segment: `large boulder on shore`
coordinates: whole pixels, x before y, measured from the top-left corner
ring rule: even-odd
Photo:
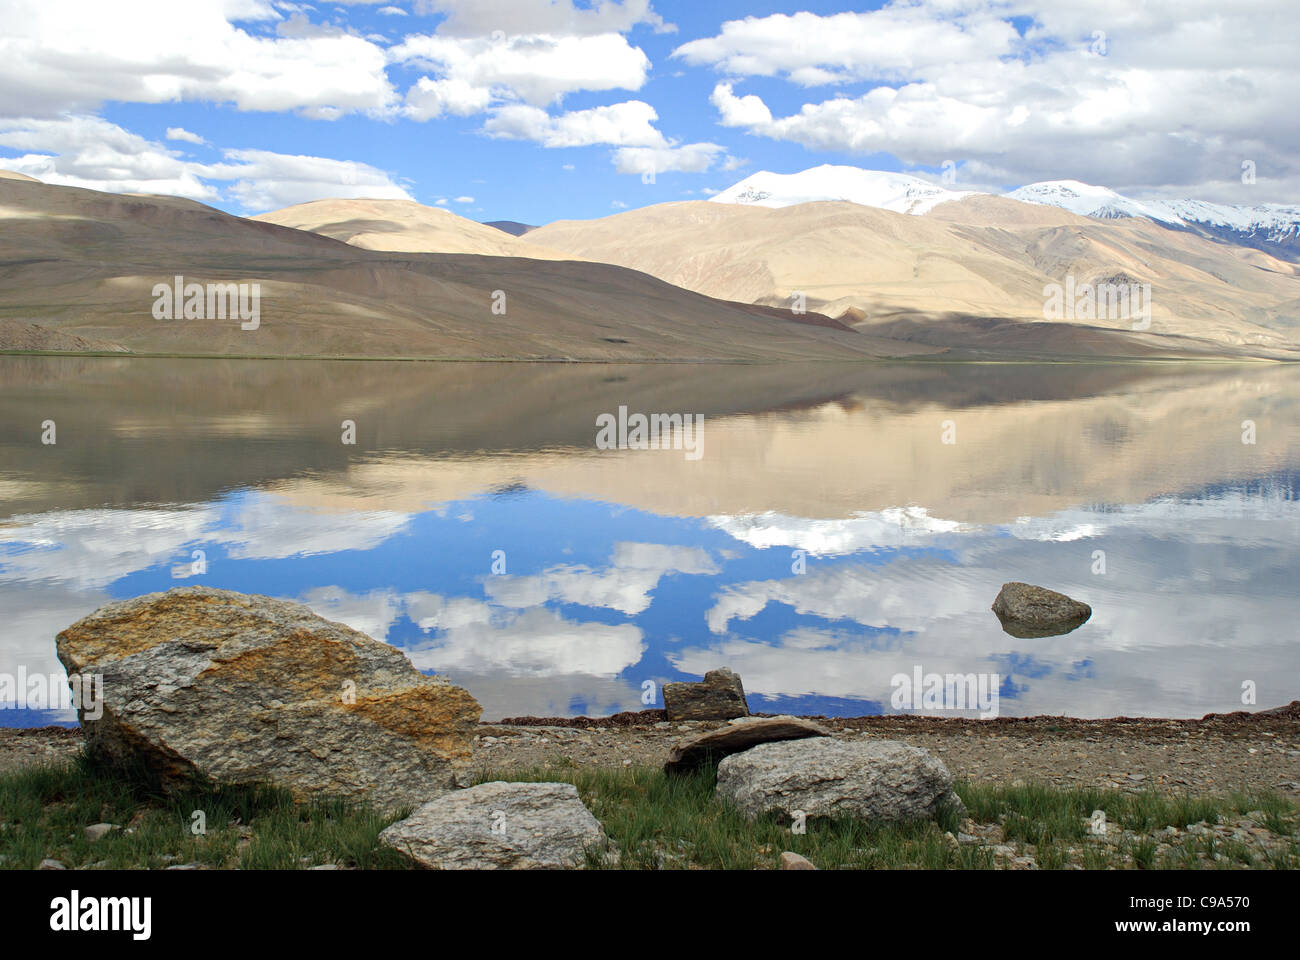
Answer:
[[[709,763],[718,761],[725,757],[751,748],[761,743],[829,736],[832,731],[812,721],[786,715],[772,717],[746,717],[734,719],[722,727],[680,739],[671,749],[664,767],[665,772],[671,774],[691,772]]]
[[[1061,593],[1037,586],[1019,582],[1011,582],[1003,585],[992,607],[1006,632],[1018,638],[1031,638],[1051,636],[1069,632],[1090,619],[1092,611],[1090,606]]]
[[[495,782],[464,789],[421,805],[411,816],[387,827],[378,835],[381,843],[404,854],[417,865],[432,869],[561,869],[582,866],[588,849],[602,849],[607,842],[603,829],[582,802],[574,785],[566,783]]]
[[[706,673],[701,683],[671,682],[663,684],[663,694],[667,719],[672,720],[708,720],[729,719],[750,715],[741,678],[730,669],[720,668]]]
[[[809,818],[853,817],[882,823],[934,818],[946,805],[961,814],[964,805],[952,790],[952,778],[944,763],[926,750],[895,741],[877,740],[845,741],[826,737],[763,744],[725,758],[718,766],[716,794],[751,819],[770,812],[789,818],[799,811]]]
[[[103,674],[102,717],[81,716],[89,751],[113,764],[144,767],[169,786],[203,777],[222,783],[272,782],[300,799],[327,795],[372,802],[384,809],[420,804],[453,787],[470,762],[480,706],[469,693],[441,678],[421,675],[399,650],[341,624],[327,621],[299,603],[191,586],[106,605],[58,634],[56,652],[70,674]]]

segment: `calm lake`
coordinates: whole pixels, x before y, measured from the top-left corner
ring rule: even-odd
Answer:
[[[1300,504],[1300,369],[1275,365],[545,365],[0,357],[0,707],[0,727],[74,721],[72,711],[35,708],[2,678],[62,674],[53,639],[60,629],[109,601],[196,583],[293,599],[404,650],[421,670],[445,674],[479,698],[486,717],[600,714],[662,705],[659,686],[725,665],[742,675],[753,711],[840,715],[892,712],[895,674],[996,674],[1000,714],[1192,716],[1265,706],[1300,698]],[[1045,585],[1093,605],[1092,619],[1066,635],[1021,640],[1005,632],[989,607],[1002,584],[1015,579]],[[625,413],[703,415],[696,449],[599,449],[597,417]]]

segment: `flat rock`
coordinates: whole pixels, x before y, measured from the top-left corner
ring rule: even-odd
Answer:
[[[829,738],[815,738],[762,744],[725,758],[718,766],[716,794],[751,819],[770,812],[791,818],[799,810],[808,818],[854,817],[872,821],[893,822],[933,818],[945,804],[962,813],[961,802],[952,789],[952,777],[944,764],[928,751],[896,741],[878,740],[845,741]]]
[[[663,693],[666,713],[669,720],[700,720],[729,719],[750,715],[741,678],[729,669],[721,668],[706,673],[701,683],[671,682],[663,684]]]
[[[789,851],[781,853],[779,860],[779,870],[815,870],[817,869],[813,863],[804,857],[796,853]]]
[[[86,839],[92,842],[98,841],[110,832],[119,829],[118,825],[104,822],[85,827],[83,831]]]
[[[761,743],[829,736],[831,731],[814,722],[790,716],[750,717],[733,719],[724,727],[680,739],[671,749],[664,767],[666,773],[687,773],[726,756],[746,750]]]
[[[399,650],[339,623],[325,620],[300,603],[201,587],[187,587],[108,604],[58,634],[57,654],[70,674],[103,675],[102,717],[79,712],[90,752],[122,767],[142,765],[168,787],[202,778],[225,784],[270,782],[289,790],[296,799],[330,796],[369,801],[384,809],[420,804],[453,787],[469,765],[480,706],[469,693],[444,679],[420,674]]]
[[[562,869],[582,866],[588,848],[605,846],[605,831],[583,804],[574,785],[566,783],[510,783],[497,781],[446,794],[419,807],[409,818],[392,824],[380,833],[379,842],[409,857],[417,865],[432,869]]]
[[[1058,592],[1041,587],[1019,582],[1011,582],[1003,585],[992,607],[1006,633],[1019,638],[1045,637],[1067,633],[1081,625],[1090,618],[1092,611],[1090,606]]]

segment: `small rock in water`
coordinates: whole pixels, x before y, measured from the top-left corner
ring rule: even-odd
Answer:
[[[1018,638],[1039,638],[1067,633],[1082,625],[1090,618],[1092,611],[1090,606],[1060,593],[1041,587],[1019,582],[1011,582],[1003,585],[992,606],[1005,632]]]

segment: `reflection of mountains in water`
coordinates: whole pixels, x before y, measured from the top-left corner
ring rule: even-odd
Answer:
[[[1300,444],[1300,369],[1287,365],[956,365],[948,364],[760,365],[578,365],[208,361],[0,357],[0,449],[7,514],[86,506],[208,501],[228,489],[269,485],[294,500],[345,509],[417,509],[429,502],[530,489],[633,505],[661,514],[706,516],[774,511],[794,516],[835,518],[910,504],[925,506],[934,517],[977,521],[1039,515],[1082,503],[1137,503],[1178,490],[1247,482],[1293,467]],[[595,418],[622,405],[645,411],[689,411],[706,417],[705,457],[690,464],[655,452],[595,451]],[[43,447],[35,427],[48,418],[58,422],[58,447]],[[1258,421],[1258,445],[1240,444],[1240,422]],[[950,419],[959,427],[956,445],[940,444],[940,424]],[[357,421],[357,445],[339,443],[343,419]]]

